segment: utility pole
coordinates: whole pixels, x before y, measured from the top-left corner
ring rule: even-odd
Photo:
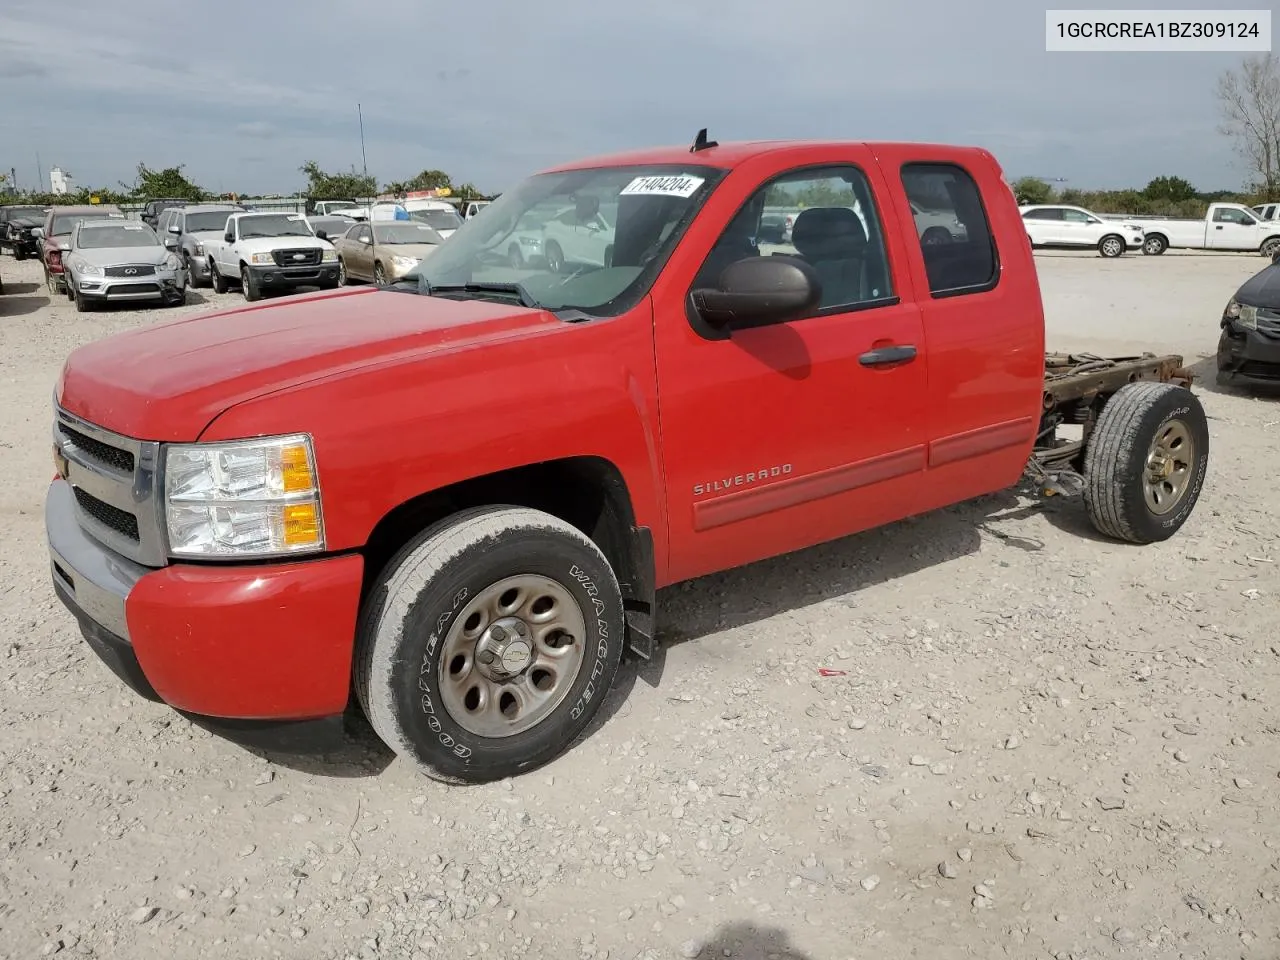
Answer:
[[[44,172],[39,153],[36,152],[37,169],[36,192],[41,193],[45,192],[43,185]]]

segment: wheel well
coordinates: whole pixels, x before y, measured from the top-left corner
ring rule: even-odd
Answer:
[[[1266,246],[1269,242],[1280,240],[1280,232],[1269,236],[1264,239],[1260,245],[1260,248]]]
[[[1144,240],[1149,238],[1156,237],[1167,242],[1167,236],[1159,231],[1144,231]]]
[[[365,561],[362,602],[391,558],[411,539],[428,526],[460,510],[491,504],[508,504],[542,510],[569,523],[592,539],[605,555],[620,582],[633,650],[638,642],[645,651],[652,642],[655,599],[653,548],[650,530],[636,527],[630,495],[620,471],[609,461],[596,457],[575,457],[524,466],[462,481],[421,495],[395,507],[377,523],[362,551]]]

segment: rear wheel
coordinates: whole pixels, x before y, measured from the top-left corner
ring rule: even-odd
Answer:
[[[1085,500],[1094,527],[1111,538],[1142,544],[1167,540],[1184,524],[1198,500],[1207,470],[1209,447],[1207,419],[1198,397],[1184,386],[1139,380],[1125,385],[1106,402],[1090,437],[1084,458]]]
[[[1125,250],[1125,241],[1121,236],[1112,234],[1101,238],[1098,245],[1098,249],[1101,256],[1105,258],[1116,258],[1121,256]]]
[[[425,530],[394,557],[376,581],[361,613],[354,669],[356,694],[375,731],[391,747],[432,778],[453,782],[483,782],[527,772],[557,757],[585,730],[611,686],[621,658],[624,623],[619,583],[600,549],[580,531],[551,515],[526,508],[495,506],[463,511]]]
[[[1280,237],[1270,237],[1261,246],[1260,251],[1261,255],[1270,259],[1280,252]]]

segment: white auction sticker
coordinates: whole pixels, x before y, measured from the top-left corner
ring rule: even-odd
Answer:
[[[636,195],[669,196],[688,198],[705,182],[704,178],[684,175],[668,175],[666,176],[657,176],[637,177],[622,190],[620,195]]]
[[[1268,10],[1046,10],[1046,52],[1269,52],[1272,48],[1272,12]]]

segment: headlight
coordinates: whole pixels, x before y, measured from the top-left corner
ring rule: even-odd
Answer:
[[[264,253],[254,253],[250,255],[250,263],[258,265],[272,264],[274,260],[272,255],[269,251]]]
[[[166,525],[172,554],[177,557],[228,558],[280,555],[322,551],[325,544],[322,511],[312,441],[305,433],[287,436],[221,443],[166,446],[164,488]]]
[[[70,259],[68,265],[72,267],[75,271],[85,276],[104,276],[104,271],[102,267],[84,260],[83,258],[76,257]]]
[[[163,263],[164,267],[170,270],[176,270],[181,266],[181,262],[177,256],[171,253],[167,257]]]
[[[1243,305],[1239,305],[1239,313],[1236,321],[1238,325],[1246,329],[1257,330],[1258,326],[1258,308],[1255,306]]]
[[[197,241],[194,245],[194,253],[198,256],[203,256],[204,250],[203,242]]]
[[[418,265],[420,261],[418,258],[399,256],[393,256],[393,263],[398,267],[404,269],[408,269]]]
[[[322,251],[322,262],[336,262],[338,258],[336,249],[330,248]]]

